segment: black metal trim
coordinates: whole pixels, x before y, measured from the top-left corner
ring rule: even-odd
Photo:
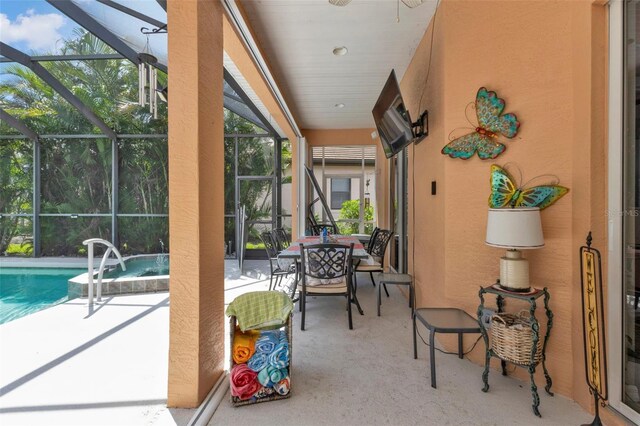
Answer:
[[[112,0],[96,0],[100,3],[133,17],[157,27],[166,27],[167,24],[157,20],[136,10],[130,8],[123,5]]]
[[[58,55],[37,55],[31,56],[31,60],[37,62],[69,61],[77,61],[100,60],[119,60],[126,59],[124,56],[118,53],[112,54],[80,54]],[[15,62],[8,58],[0,58],[0,63],[10,63]]]
[[[0,41],[0,54],[17,62],[22,65],[27,67],[32,70],[35,74],[52,87],[62,97],[73,106],[93,124],[101,130],[108,138],[116,138],[116,132],[112,129],[54,76],[39,63],[32,61],[30,56]]]
[[[4,109],[0,108],[0,120],[5,121],[9,126],[22,133],[23,135],[32,140],[36,140],[38,137],[37,133],[32,130],[22,121],[6,112]]]
[[[279,134],[271,124],[249,98],[230,73],[224,68],[224,79],[238,95],[242,100],[245,105],[254,113],[263,124],[263,128],[272,134],[270,136],[280,137]]]
[[[41,203],[41,158],[40,143],[39,139],[35,139],[33,147],[33,159],[32,170],[33,174],[32,193],[32,211],[33,215],[32,220],[33,244],[33,256],[38,258],[41,254],[41,240],[40,225]]]
[[[137,65],[140,63],[138,53],[117,36],[101,24],[73,2],[66,0],[46,0],[47,2],[60,11],[111,47],[130,61]],[[167,71],[167,66],[163,64],[157,63],[152,65],[166,73]]]

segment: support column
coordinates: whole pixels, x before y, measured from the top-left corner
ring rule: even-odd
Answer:
[[[168,407],[197,407],[223,372],[224,342],[224,262],[223,245],[224,189],[223,62],[222,6],[218,0],[168,0],[169,86],[171,90],[169,105],[169,221],[171,254],[170,259],[170,329]]]

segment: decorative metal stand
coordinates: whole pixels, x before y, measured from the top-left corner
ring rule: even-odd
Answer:
[[[599,251],[591,247],[592,235],[590,231],[586,240],[587,245],[580,247],[582,304],[584,353],[585,357],[585,374],[590,393],[594,396],[595,408],[595,417],[590,425],[596,426],[603,425],[599,415],[600,406],[605,407],[608,394],[606,360],[606,347],[604,321],[603,296],[601,262],[601,256]]]
[[[495,357],[501,359],[502,375],[507,375],[506,362],[510,362],[517,367],[526,368],[530,377],[530,389],[533,401],[532,410],[536,416],[541,417],[539,410],[540,400],[534,377],[538,363],[535,358],[540,336],[540,325],[535,315],[537,305],[536,300],[543,296],[545,314],[547,318],[547,325],[542,345],[541,362],[546,383],[545,390],[552,397],[554,392],[551,392],[552,380],[546,367],[546,347],[553,324],[553,314],[549,307],[550,295],[546,287],[542,289],[533,289],[528,293],[512,292],[501,289],[499,285],[493,285],[479,289],[480,304],[477,311],[478,319],[486,347],[485,360],[485,368],[482,375],[484,387],[481,391],[486,392],[490,389],[488,379],[491,358]],[[487,328],[482,319],[483,312],[485,308],[484,294],[492,294],[497,296],[496,301],[499,313],[504,312],[505,298],[513,298],[529,302],[530,307],[529,311],[533,333],[533,342],[531,356],[529,362],[522,364],[513,363],[502,358],[491,348]]]

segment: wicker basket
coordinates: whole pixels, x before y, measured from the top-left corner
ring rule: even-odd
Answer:
[[[247,400],[241,400],[237,397],[231,395],[231,402],[234,407],[276,400],[289,398],[291,394],[292,356],[292,315],[289,315],[288,319],[284,326],[284,330],[287,335],[289,344],[289,364],[288,368],[290,384],[290,392],[286,395],[282,395],[275,393],[264,397],[256,398],[255,396]],[[236,317],[231,315],[230,320],[230,364],[231,368],[236,365],[233,359],[233,343],[236,326]]]
[[[491,333],[491,349],[498,357],[509,362],[520,365],[527,365],[531,364],[531,356],[533,345],[534,332],[532,326],[530,314],[526,311],[522,311],[518,314],[500,313],[492,314]],[[537,341],[537,349],[534,358],[534,366],[540,362],[542,354],[542,338]]]

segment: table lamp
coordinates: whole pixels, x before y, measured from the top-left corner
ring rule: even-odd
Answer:
[[[507,249],[505,256],[500,259],[500,286],[507,290],[512,291],[526,292],[530,290],[529,277],[529,261],[522,257],[521,249],[535,249],[543,247],[544,243],[539,208],[504,208],[502,209],[489,209],[487,222],[486,245]]]

